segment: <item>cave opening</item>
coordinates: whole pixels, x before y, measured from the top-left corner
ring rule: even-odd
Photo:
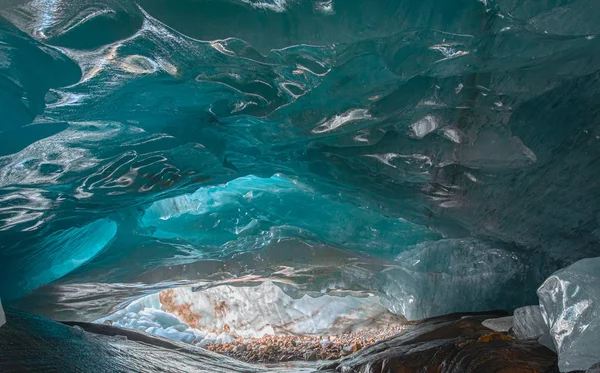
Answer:
[[[600,83],[600,9],[594,0],[422,0],[344,0],[5,0],[0,9],[0,371],[116,372],[284,372],[288,371],[489,373],[494,372],[597,372],[600,340],[600,112],[597,105]]]

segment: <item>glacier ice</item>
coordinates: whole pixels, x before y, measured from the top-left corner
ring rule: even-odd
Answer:
[[[513,326],[513,320],[514,322],[512,315],[507,317],[503,317],[484,320],[482,323],[482,325],[497,332],[508,332]]]
[[[0,349],[2,356],[0,367],[3,372],[37,371],[44,372],[54,371],[61,372],[81,371],[103,373],[136,371],[135,372],[150,373],[159,371],[170,372],[245,373],[254,373],[271,371],[257,366],[253,366],[188,344],[173,340],[168,340],[143,333],[100,325],[100,334],[97,327],[94,334],[84,331],[95,324],[71,327],[35,315],[13,310],[7,310],[12,321],[0,328]],[[286,370],[275,369],[282,373]]]
[[[397,256],[395,260],[395,266],[382,272],[384,293],[390,298],[390,308],[396,313],[405,315],[409,320],[413,320],[467,310],[486,310],[492,308],[502,308],[509,309],[536,296],[534,290],[528,292],[516,287],[516,284],[525,284],[532,281],[525,262],[513,253],[485,242],[471,239],[448,239],[421,243]]]
[[[295,302],[305,295],[324,301],[328,297],[352,295],[364,302],[370,293],[393,312],[415,319],[455,311],[515,308],[535,302],[535,290],[553,271],[583,258],[600,256],[599,127],[600,43],[596,0],[541,1],[475,0],[330,1],[150,0],[11,0],[0,11],[0,295],[6,304],[65,319],[92,320],[111,314],[143,296],[181,286],[246,288],[271,279]],[[187,339],[193,335],[150,303],[118,316],[124,324]],[[351,309],[336,304],[336,313]]]
[[[139,330],[189,343],[195,342],[201,344],[229,341],[233,341],[230,334],[245,338],[259,337],[278,334],[313,335],[337,334],[369,327],[384,327],[394,322],[401,322],[402,318],[391,313],[379,296],[372,295],[352,296],[334,296],[315,292],[296,297],[292,297],[284,292],[278,285],[270,281],[266,281],[261,284],[252,286],[230,285],[223,285],[196,290],[192,287],[179,287],[141,298],[113,314],[95,321],[102,324],[108,319],[116,326]]]
[[[376,206],[353,206],[336,194],[325,194],[294,178],[278,174],[266,178],[251,175],[235,179],[223,185],[198,189],[194,193],[154,202],[146,210],[141,220],[141,227],[150,230],[153,237],[165,239],[182,239],[208,251],[219,248],[226,253],[232,250],[255,250],[268,244],[271,239],[300,232],[308,232],[321,240],[352,249],[390,255],[422,239],[440,237],[425,227],[399,218],[387,217],[378,214]],[[311,211],[310,217],[306,217],[306,211]]]
[[[6,318],[5,313],[2,307],[1,298],[0,301],[0,327],[6,323]]]
[[[103,324],[110,320],[110,325],[136,330],[187,343],[198,343],[203,341],[206,337],[206,333],[191,327],[182,321],[176,316],[161,309],[161,305],[158,294],[154,294],[142,298],[131,303],[125,308],[118,311],[113,314],[94,321]]]
[[[541,313],[550,330],[550,334],[552,338],[558,354],[558,362],[561,372],[567,372],[577,370],[585,370],[600,361],[600,303],[600,257],[583,259],[552,274],[538,289]]]
[[[513,314],[514,316],[514,324],[513,331],[517,338],[522,339],[536,338],[548,333],[549,331],[548,327],[545,322],[539,306],[526,306],[515,309]]]
[[[39,286],[53,281],[64,276],[88,262],[98,255],[115,236],[117,229],[117,224],[109,219],[101,219],[87,224],[81,227],[74,227],[64,230],[54,232],[45,237],[43,242],[33,246],[44,255],[31,257],[27,262],[17,264],[7,269],[5,276],[11,276],[17,272],[29,274],[20,283],[2,294],[9,299],[17,297],[28,291],[34,290]]]

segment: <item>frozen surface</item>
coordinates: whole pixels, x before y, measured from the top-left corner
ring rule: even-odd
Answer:
[[[402,320],[391,313],[378,296],[334,296],[315,293],[292,298],[274,283],[268,281],[256,286],[234,286],[224,285],[196,291],[191,287],[183,287],[167,290],[143,298],[131,304],[126,308],[95,322],[102,323],[111,320],[113,325],[138,330],[188,343],[234,343],[233,336],[247,338],[278,334],[313,335],[327,335],[359,330],[368,327],[384,327],[392,322],[398,322]]]
[[[590,258],[581,260],[570,266],[556,272],[543,283],[538,290],[541,312],[550,330],[559,358],[559,367],[562,372],[567,372],[575,370],[584,370],[600,361],[600,310],[600,258]]]
[[[519,308],[514,311],[514,324],[513,331],[516,336],[520,339],[538,338],[544,334],[548,334],[549,329],[544,320],[539,306],[527,306]]]
[[[179,288],[163,291],[159,296],[166,309],[172,310],[186,321],[199,329],[216,332],[229,331],[245,338],[276,334],[318,335],[327,334],[336,334],[368,327],[383,326],[396,319],[384,304],[379,296],[335,296],[316,293],[300,295],[295,299],[284,292],[281,287],[267,280],[258,286],[219,286],[194,292],[191,288]]]
[[[132,372],[149,373],[159,371],[173,373],[183,372],[228,373],[289,372],[309,372],[309,369],[286,370],[268,369],[249,365],[188,344],[136,332],[124,330],[104,325],[82,325],[86,329],[90,328],[94,330],[94,334],[85,331],[79,326],[71,327],[29,314],[18,312],[8,312],[9,322],[0,329],[0,371],[7,372],[35,371],[42,372],[68,372],[79,371],[100,373],[123,372]]]
[[[513,321],[514,321],[512,316],[507,316],[509,317],[505,317],[483,320],[482,325],[493,330],[497,332],[508,332],[513,326]]]
[[[125,308],[107,317],[95,321],[104,324],[108,321],[110,325],[141,331],[167,338],[177,340],[186,343],[201,343],[205,338],[208,333],[192,328],[180,320],[174,315],[161,310],[161,305],[159,299],[158,294],[153,294],[132,303]]]
[[[509,309],[532,296],[515,285],[528,283],[528,269],[520,258],[509,251],[491,245],[483,241],[471,239],[448,239],[432,242],[425,242],[399,255],[395,261],[396,266],[385,271],[382,275],[384,279],[384,290],[390,301],[390,306],[396,313],[405,315],[410,321],[454,312],[469,310],[486,310],[492,308],[504,308]]]
[[[0,8],[0,295],[5,305],[34,299],[31,310],[89,321],[117,312],[120,305],[157,291],[190,284],[254,285],[265,280],[278,281],[293,300],[306,294],[376,296],[393,311],[413,319],[455,311],[514,308],[535,303],[535,290],[552,272],[583,258],[600,256],[600,202],[598,162],[600,158],[600,36],[598,0],[446,0],[243,1],[239,0],[8,0]]]

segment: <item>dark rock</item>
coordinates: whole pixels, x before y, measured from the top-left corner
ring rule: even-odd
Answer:
[[[586,373],[600,373],[600,362],[599,362],[594,365],[586,370]]]
[[[491,318],[489,314],[454,314],[428,319],[418,323],[407,331],[395,337],[364,348],[356,353],[320,368],[332,372],[406,373],[419,372],[454,373],[548,373],[556,371],[557,355],[534,340],[517,340],[504,333],[490,333],[490,329],[483,326],[482,321]]]

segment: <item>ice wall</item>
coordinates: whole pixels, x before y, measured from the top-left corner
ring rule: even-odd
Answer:
[[[6,304],[37,292],[37,309],[89,318],[145,294],[184,283],[233,280],[249,273],[243,265],[229,267],[241,254],[259,252],[290,238],[302,248],[336,247],[349,259],[372,254],[371,268],[351,271],[351,266],[306,280],[297,272],[294,281],[311,290],[386,291],[398,309],[415,317],[454,310],[512,307],[528,304],[536,280],[580,259],[600,255],[598,170],[600,132],[597,105],[600,66],[599,9],[593,0],[545,1],[466,0],[424,1],[269,1],[60,0],[52,1],[10,1],[0,12],[0,136],[0,295]],[[258,277],[265,278],[305,262],[301,253],[270,267],[256,264]],[[485,242],[472,251],[451,242]]]
[[[546,323],[550,329],[550,333],[557,351],[559,359],[559,367],[562,372],[587,369],[600,361],[600,351],[598,347],[600,340],[600,258],[588,258],[577,262],[570,266],[556,272],[543,283],[538,290],[542,314]]]
[[[4,311],[2,307],[2,304],[0,299],[0,327],[6,323],[6,319]]]
[[[180,287],[144,297],[132,303],[125,308],[94,322],[102,324],[108,323],[112,325],[132,329],[188,343],[203,345],[209,343],[223,343],[232,341],[236,338],[250,338],[268,335],[335,335],[370,328],[374,329],[383,328],[394,323],[403,323],[404,318],[390,312],[379,296],[373,295],[359,295],[333,296],[314,292],[293,298],[287,294],[276,284],[267,280],[257,286],[223,285],[201,290],[190,287]]]
[[[535,294],[532,290],[539,279],[530,263],[508,250],[475,239],[446,239],[432,242],[424,242],[398,256],[395,260],[396,266],[385,270],[381,275],[385,278],[383,288],[389,298],[390,308],[399,314],[404,314],[410,321],[465,310],[511,309],[518,305],[535,300]]]

